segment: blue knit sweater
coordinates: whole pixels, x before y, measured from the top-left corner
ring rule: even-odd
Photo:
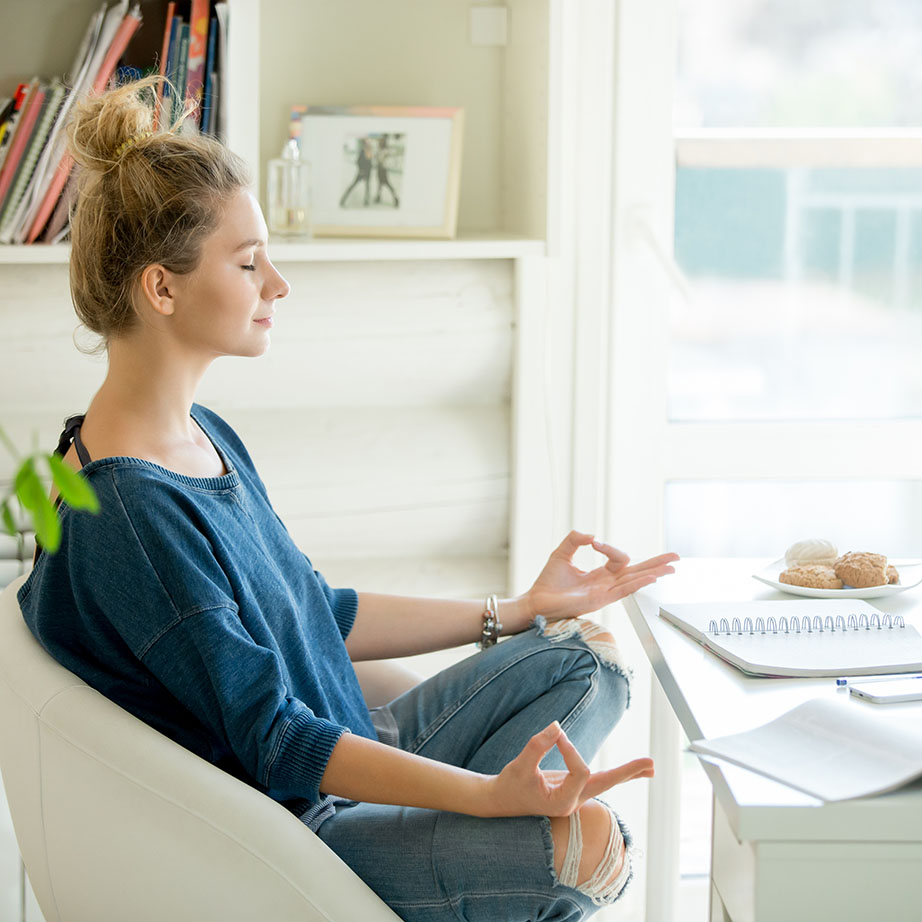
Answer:
[[[344,644],[357,612],[357,594],[352,589],[331,589],[296,546],[271,506],[265,489],[241,440],[219,416],[196,404],[191,413],[221,455],[228,473],[216,478],[188,477],[139,458],[115,457],[94,460],[82,469],[102,503],[98,516],[61,506],[62,544],[55,556],[43,552],[18,596],[26,622],[43,647],[60,663],[124,708],[195,753],[239,777],[299,814],[325,800],[318,789],[333,746],[347,730],[375,740],[375,731]]]

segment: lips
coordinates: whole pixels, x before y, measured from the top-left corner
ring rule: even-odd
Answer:
[[[272,326],[274,322],[274,315],[269,315],[264,318],[256,319],[254,322],[261,324],[265,326]]]

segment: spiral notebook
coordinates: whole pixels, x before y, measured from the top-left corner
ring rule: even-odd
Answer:
[[[862,600],[815,599],[798,601],[767,600],[763,601],[671,604],[660,609],[660,616],[673,624],[713,653],[749,675],[810,677],[868,675],[922,671],[922,636],[900,616],[886,615]]]

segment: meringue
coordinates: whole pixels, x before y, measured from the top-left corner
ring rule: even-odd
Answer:
[[[838,552],[835,546],[829,540],[813,538],[796,542],[789,547],[785,553],[785,562],[788,567],[815,565],[833,566],[838,556]]]

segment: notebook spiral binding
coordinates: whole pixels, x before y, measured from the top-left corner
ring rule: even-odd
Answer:
[[[712,619],[709,623],[708,632],[714,634],[766,634],[815,633],[843,631],[878,630],[904,628],[906,623],[901,615],[894,616],[888,613],[881,615],[874,613],[869,616],[863,613],[857,616],[851,613],[846,619],[843,615],[821,617],[817,615],[812,618],[808,615],[777,618],[773,617],[753,619],[747,616],[744,620],[722,618],[718,621]]]

